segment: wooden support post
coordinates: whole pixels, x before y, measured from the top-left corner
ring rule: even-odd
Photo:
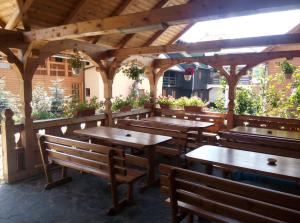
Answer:
[[[106,126],[113,126],[112,109],[112,101],[111,103],[112,95],[112,88],[113,80],[108,79],[105,83],[104,81],[104,88],[105,106],[105,112],[107,116],[106,122]]]
[[[236,78],[236,65],[231,65],[230,68],[230,72],[228,84],[229,84],[229,90],[228,97],[229,101],[228,106],[227,123],[227,129],[230,129],[234,127],[234,111],[235,103],[234,105],[236,87],[237,83]]]
[[[5,182],[8,183],[12,182],[11,176],[12,177],[13,176],[17,166],[16,161],[16,156],[14,130],[14,121],[12,118],[14,114],[12,110],[8,109],[6,109],[3,113],[2,115],[3,119],[1,123],[2,146],[3,160],[3,174]]]
[[[29,173],[30,175],[35,173],[36,169],[34,167],[36,163],[35,156],[35,150],[37,147],[36,141],[36,137],[34,133],[33,125],[33,121],[31,117],[32,110],[31,106],[32,96],[32,81],[33,75],[32,75],[28,72],[24,72],[23,77],[23,83],[21,93],[21,98],[24,104],[23,105],[23,109],[22,113],[23,119],[24,129],[21,133],[21,137],[23,145],[25,148],[25,163],[26,169]]]

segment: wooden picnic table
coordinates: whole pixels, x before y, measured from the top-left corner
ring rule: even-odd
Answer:
[[[269,176],[277,177],[298,182],[300,182],[300,159],[285,157],[254,152],[235,149],[217,146],[204,145],[186,154],[187,159],[193,161],[198,162],[204,164],[208,166],[207,172],[210,174],[212,173],[212,166],[215,165],[228,169],[233,170],[238,169],[243,171],[247,171]],[[276,165],[268,165],[268,158],[272,158],[277,160]]]
[[[141,149],[145,151],[147,157],[148,163],[147,176],[146,183],[145,187],[151,186],[155,181],[155,146],[159,144],[167,141],[172,139],[171,137],[152,134],[139,132],[116,128],[100,126],[101,127],[96,127],[79,130],[75,130],[74,133],[82,136],[86,136],[92,139],[97,139],[110,144],[122,146],[122,147],[127,146],[132,148]]]
[[[176,126],[181,127],[182,131],[183,132],[188,133],[192,133],[196,131],[197,137],[197,141],[200,142],[202,141],[203,137],[202,133],[206,128],[216,125],[212,122],[205,122],[193,120],[189,120],[172,118],[156,116],[153,116],[148,118],[142,119],[145,121],[149,121],[159,123],[161,124],[172,125]]]
[[[157,122],[170,125],[174,125],[179,126],[186,129],[186,132],[191,131],[197,131],[210,127],[214,125],[214,123],[210,122],[205,122],[193,120],[188,120],[182,119],[170,118],[157,116],[153,116],[148,118],[146,118],[142,120],[148,121]]]
[[[300,143],[300,132],[298,131],[292,131],[280,130],[264,128],[250,127],[239,126],[230,130],[230,132],[234,132],[243,134],[256,135],[259,137],[273,137],[277,139],[286,139],[294,141],[299,141]]]

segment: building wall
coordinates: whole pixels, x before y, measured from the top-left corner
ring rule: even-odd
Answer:
[[[54,58],[46,59],[45,65],[39,67],[34,75],[33,80],[33,89],[38,85],[43,85],[49,96],[51,95],[50,89],[53,85],[53,81],[59,81],[62,89],[64,89],[64,96],[72,96],[72,84],[79,84],[80,98],[83,99],[83,73],[76,77],[72,75],[71,70],[66,60],[63,60],[63,62],[56,62]],[[0,77],[4,78],[5,82],[5,89],[18,96],[21,94],[22,84],[22,79],[12,67],[11,65],[6,62],[2,62],[0,68]]]
[[[285,60],[285,58],[281,58],[283,59],[279,59],[271,60],[266,63],[268,66],[268,73],[271,74],[275,74],[280,72],[280,70],[279,63]],[[289,45],[273,47],[266,50],[268,51],[283,51],[296,50],[300,50],[300,44],[292,44],[294,45]],[[300,57],[296,57],[289,61],[292,63],[292,64],[299,67],[300,65]]]

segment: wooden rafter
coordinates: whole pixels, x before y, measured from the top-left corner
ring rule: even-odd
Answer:
[[[112,17],[113,16],[117,16],[124,12],[126,9],[130,4],[133,0],[124,0],[111,14],[110,16]],[[101,36],[95,36],[92,41],[93,44],[95,44],[99,41],[100,41]]]
[[[74,20],[78,15],[84,6],[87,4],[89,0],[79,0],[79,1],[74,9],[68,16],[64,21],[63,24],[67,24],[73,22]]]
[[[5,27],[5,29],[14,29],[22,20],[22,19],[26,20],[25,19],[27,12],[30,8],[34,1],[35,0],[26,0],[23,4],[23,1],[22,0],[18,0],[18,11],[17,9],[16,14],[15,12],[7,23]],[[24,20],[23,23],[23,24],[25,28],[28,26]]]
[[[191,24],[186,25],[186,27],[182,30],[169,41],[168,44],[172,44],[178,40],[182,35],[192,27],[195,23],[191,23]]]
[[[177,58],[161,59],[157,59],[153,62],[155,67],[171,67],[177,64],[198,62],[206,64],[213,64],[221,66],[224,65],[229,65],[233,64],[235,65],[250,64],[255,65],[262,62],[273,59],[280,58],[287,58],[300,57],[300,50],[293,51],[276,51],[272,52],[252,53],[229,54],[227,55],[218,55],[202,57],[191,57]]]
[[[129,42],[134,38],[135,34],[133,33],[134,34],[129,34],[122,38],[122,40],[118,43],[118,47],[116,48],[121,48],[125,47],[128,42]],[[169,0],[161,0],[152,8],[154,9],[158,9],[163,7]],[[165,30],[158,30],[160,31],[156,31],[158,32],[162,32]]]
[[[24,39],[23,41],[23,36],[22,32],[11,31],[11,30],[0,29],[0,49],[9,48],[22,48],[25,44]]]
[[[131,14],[112,17],[102,19],[98,19],[71,24],[48,28],[33,31],[25,33],[28,41],[43,40],[51,40],[75,38],[83,37],[87,36],[104,35],[120,33],[125,34],[155,30],[163,29],[168,26],[190,23],[197,21],[216,19],[235,16],[247,15],[259,12],[264,12],[295,8],[300,8],[300,1],[296,0],[288,0],[284,1],[274,0],[246,0],[242,1],[238,0],[229,0],[225,1],[213,0],[205,0],[192,3],[158,9]]]
[[[187,52],[216,52],[222,49],[229,48],[235,48],[257,46],[279,45],[282,44],[293,44],[300,43],[300,36],[299,32],[294,34],[274,35],[270,36],[258,37],[243,38],[235,39],[229,39],[209,41],[200,42],[196,43],[184,44],[173,44],[157,46],[142,47],[134,48],[127,48],[116,50],[111,50],[109,54],[113,57],[123,57],[133,55],[138,55],[155,54],[164,53]]]

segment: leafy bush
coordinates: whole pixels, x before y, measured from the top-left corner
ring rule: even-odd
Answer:
[[[147,93],[142,95],[141,95],[137,98],[137,102],[139,107],[143,107],[146,103],[147,104],[151,103],[151,98],[149,93]]]
[[[73,117],[74,113],[77,111],[81,111],[85,110],[92,109],[96,110],[102,107],[103,107],[103,102],[100,101],[100,102],[97,101],[97,97],[93,97],[88,101],[81,102],[77,99],[76,98],[72,98],[72,100],[68,101],[66,101],[63,105],[63,110],[64,116],[69,117]]]
[[[133,102],[134,102],[131,97],[128,97],[124,99],[123,100],[122,96],[118,96],[120,97],[116,97],[112,104],[112,111],[115,112],[119,111],[120,109],[130,105],[133,106]]]
[[[202,100],[202,99],[196,96],[191,97],[188,101],[188,105],[186,106],[196,106],[201,107],[205,105],[205,104]]]
[[[293,74],[295,72],[296,68],[295,66],[290,63],[286,60],[281,63],[280,64],[281,71],[285,74]]]
[[[37,112],[33,112],[32,114],[32,118],[36,120],[52,119],[57,118],[57,116],[51,112],[47,111],[41,111]]]
[[[145,69],[143,68],[139,68],[139,66],[135,64],[132,64],[130,67],[126,67],[121,69],[124,74],[130,79],[134,80],[135,81],[140,81],[140,78],[142,74],[143,76]]]
[[[157,103],[159,104],[173,106],[171,105],[175,105],[176,101],[172,96],[159,96],[157,99]]]
[[[235,113],[241,115],[246,115],[244,114],[252,115],[256,114],[259,110],[260,109],[258,105],[259,105],[257,98],[250,89],[246,88],[239,88],[241,89],[237,89],[236,93],[235,104]]]

